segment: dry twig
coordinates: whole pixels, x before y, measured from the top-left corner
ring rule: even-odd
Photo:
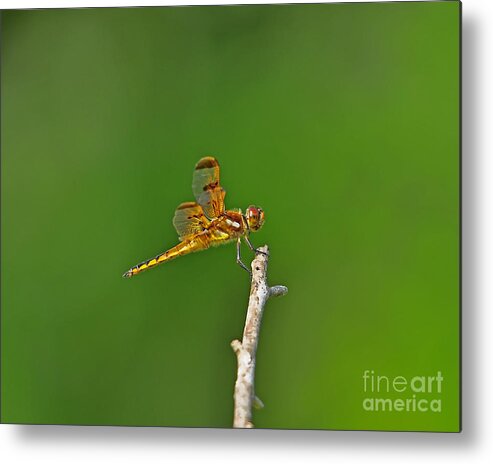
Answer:
[[[242,341],[233,340],[231,345],[237,356],[238,365],[237,376],[234,392],[234,419],[233,428],[253,428],[252,417],[252,407],[256,405],[263,406],[261,402],[255,395],[254,382],[256,358],[256,353],[259,337],[261,321],[265,305],[269,297],[285,295],[288,291],[287,287],[280,285],[269,288],[267,281],[268,247],[264,246],[260,248],[252,262],[252,277],[249,301]]]

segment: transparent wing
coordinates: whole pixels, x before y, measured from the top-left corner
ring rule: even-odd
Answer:
[[[186,202],[179,205],[175,211],[175,214],[173,220],[173,224],[179,236],[180,240],[183,240],[192,235],[202,232],[209,224],[208,218],[206,218],[200,205],[194,202]]]
[[[220,169],[219,164],[215,158],[211,157],[204,157],[196,164],[194,172],[192,185],[193,193],[197,202],[202,208],[205,215],[210,219],[220,216],[224,211],[224,198],[226,193],[220,185]]]

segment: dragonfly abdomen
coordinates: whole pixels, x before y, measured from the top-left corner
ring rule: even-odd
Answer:
[[[142,262],[134,266],[122,275],[125,277],[131,277],[139,273],[163,263],[170,261],[180,256],[205,249],[209,247],[209,243],[206,238],[199,235],[183,241],[174,247],[160,254],[155,257]]]

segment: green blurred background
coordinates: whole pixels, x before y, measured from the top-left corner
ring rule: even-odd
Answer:
[[[126,281],[120,275],[131,266],[177,243],[172,221],[175,206],[192,198],[191,181],[194,163],[208,153],[219,158],[228,207],[263,206],[267,222],[252,242],[271,246],[270,283],[288,285],[290,294],[267,304],[258,353],[256,392],[267,406],[253,415],[256,427],[457,431],[459,416],[459,214],[459,75],[459,6],[458,2],[412,3],[2,11],[1,129],[2,205],[2,421],[28,423],[150,425],[231,427],[236,360],[228,343],[242,333],[249,288],[248,275],[236,265],[233,244],[188,256]],[[363,373],[366,368],[387,376],[444,375],[442,413],[371,413],[363,411]]]

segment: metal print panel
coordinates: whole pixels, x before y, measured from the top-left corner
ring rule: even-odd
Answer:
[[[457,1],[334,4],[27,10],[1,11],[1,421],[7,423],[458,432],[460,425],[460,5]]]

